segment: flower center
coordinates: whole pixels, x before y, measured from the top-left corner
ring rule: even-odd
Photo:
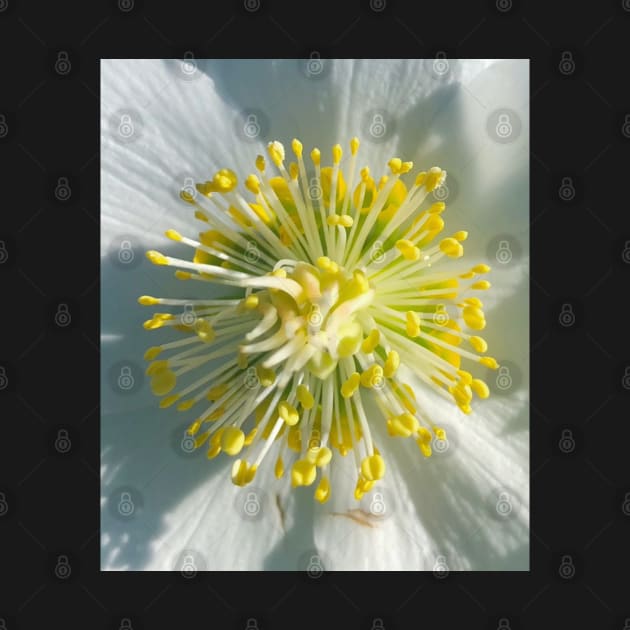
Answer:
[[[352,139],[348,169],[342,169],[342,148],[332,147],[333,166],[322,167],[319,149],[311,151],[312,169],[308,173],[299,140],[291,144],[297,160],[286,167],[284,147],[278,142],[269,143],[269,157],[280,175],[268,176],[265,158],[256,158],[257,175],[247,176],[244,186],[254,199],[247,201],[238,190],[237,174],[225,168],[181,197],[195,207],[195,215],[206,227],[195,240],[168,229],[167,237],[195,249],[192,261],[151,251],[146,254],[154,264],[175,266],[178,279],[232,286],[241,293],[237,298],[210,298],[202,287],[193,300],[141,297],[140,304],[185,307],[178,313],[155,313],[144,328],[176,330],[184,336],[147,350],[152,388],[164,408],[174,404],[184,413],[200,403],[207,402],[188,430],[198,448],[208,442],[208,458],[223,452],[237,456],[245,447],[252,456],[235,460],[231,476],[236,485],[249,484],[267,453],[277,444],[276,476],[283,477],[285,459],[292,459],[291,478],[293,486],[309,486],[319,479],[314,498],[323,502],[330,496],[329,470],[335,448],[341,456],[353,452],[357,477],[355,496],[358,500],[385,474],[385,462],[374,442],[364,402],[365,396],[375,399],[392,437],[413,437],[423,455],[430,457],[432,439],[446,439],[408,383],[399,380],[399,366],[403,364],[427,387],[455,402],[460,411],[470,414],[473,395],[486,399],[489,387],[462,367],[462,360],[497,369],[497,362],[484,354],[488,344],[474,333],[486,326],[482,301],[469,293],[489,289],[489,281],[474,279],[490,270],[484,263],[468,269],[434,268],[443,259],[460,259],[467,234],[464,230],[435,242],[444,227],[442,201],[419,210],[428,195],[444,183],[446,172],[436,167],[416,175],[409,189],[401,179],[414,165],[394,157],[388,164],[391,173],[375,182],[367,166],[359,171],[359,182],[355,185],[358,139]],[[194,372],[198,377],[174,392],[179,382]]]

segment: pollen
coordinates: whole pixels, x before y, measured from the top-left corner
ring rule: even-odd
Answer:
[[[486,263],[460,266],[468,233],[462,229],[442,238],[446,205],[431,195],[445,183],[448,173],[437,166],[413,173],[414,163],[395,156],[381,166],[381,177],[359,162],[360,140],[353,137],[346,152],[339,143],[327,153],[331,162],[323,165],[321,149],[306,150],[297,138],[290,143],[295,162],[287,158],[283,144],[275,140],[267,146],[268,163],[262,155],[253,156],[256,175],[221,169],[196,185],[199,196],[181,192],[199,223],[198,234],[166,230],[165,237],[191,249],[190,257],[175,258],[151,249],[146,256],[155,265],[174,267],[176,278],[189,281],[190,299],[140,296],[139,305],[160,308],[143,326],[166,338],[144,352],[152,390],[163,408],[172,407],[190,416],[188,433],[211,460],[221,454],[236,456],[230,477],[238,487],[250,484],[269,453],[277,482],[310,488],[316,502],[326,502],[334,490],[332,469],[339,458],[353,452],[356,481],[354,496],[358,501],[386,476],[386,459],[374,442],[375,424],[382,423],[391,439],[413,439],[423,457],[432,456],[432,440],[447,437],[423,404],[424,387],[452,401],[453,415],[470,413],[476,399],[486,399],[491,391],[475,370],[498,369],[497,360],[485,354],[489,345],[476,333],[487,326],[479,293],[491,289],[490,281],[479,277],[491,271]],[[218,297],[208,284],[223,285],[229,297]],[[423,386],[414,389],[401,375],[412,376]],[[380,408],[379,416],[367,411]]]

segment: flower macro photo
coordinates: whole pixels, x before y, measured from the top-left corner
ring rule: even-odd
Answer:
[[[438,579],[463,570],[520,571],[529,569],[529,69],[527,60],[333,60],[316,58],[301,60],[107,60],[101,61],[101,569],[181,571],[185,578],[207,570],[299,570],[316,580],[325,570],[431,570]]]

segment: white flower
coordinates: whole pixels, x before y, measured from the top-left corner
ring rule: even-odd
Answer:
[[[103,328],[102,473],[103,516],[102,565],[104,569],[305,569],[436,570],[526,570],[528,565],[527,278],[528,221],[527,62],[445,61],[322,61],[315,72],[306,62],[290,61],[104,61],[102,139]],[[140,360],[151,340],[141,327],[144,313],[134,300],[145,292],[144,305],[163,304],[171,314],[151,317],[145,328],[179,327],[188,334],[164,337],[147,354],[152,389],[171,410],[160,410],[142,381]],[[222,455],[209,461],[187,447],[192,439],[213,457],[221,451],[239,456],[232,468]],[[177,266],[185,284],[141,259],[146,248],[153,263]],[[484,335],[501,365],[499,372],[476,331],[485,327],[484,310],[490,323]],[[486,261],[493,265],[493,289],[484,295],[483,311],[474,291],[488,289]],[[439,258],[460,258],[466,240],[465,268]],[[191,213],[207,224],[202,237]],[[287,463],[288,479],[274,479]],[[208,277],[227,288],[217,293]],[[254,410],[260,423],[257,432],[250,418]]]

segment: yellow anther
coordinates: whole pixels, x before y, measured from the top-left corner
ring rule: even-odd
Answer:
[[[491,283],[489,281],[485,280],[481,280],[476,282],[471,285],[471,288],[477,290],[486,290],[490,288],[491,287]]]
[[[341,387],[341,394],[343,398],[348,398],[352,397],[360,385],[361,377],[358,372],[354,372],[343,384]]]
[[[431,214],[424,225],[423,228],[428,231],[437,232],[441,231],[444,227],[444,221],[439,214]]]
[[[191,436],[195,436],[201,426],[202,422],[202,419],[196,419],[188,428],[186,431],[187,434]]]
[[[327,224],[330,226],[335,226],[339,225],[340,220],[339,222],[340,217],[338,215],[334,214],[333,215],[329,215],[327,218]]]
[[[292,485],[293,487],[300,486],[309,486],[315,481],[316,475],[316,466],[309,461],[304,459],[302,460],[298,460],[293,464],[291,472]]]
[[[379,181],[378,186],[378,190],[381,190],[386,184],[389,180],[389,178],[387,175],[383,175]]]
[[[227,193],[235,189],[238,183],[238,179],[234,171],[227,169],[220,169],[214,176],[211,182],[208,182],[207,188],[209,192]]]
[[[498,369],[499,365],[495,359],[491,357],[482,357],[479,359],[479,363],[489,368],[494,370]]]
[[[214,422],[215,421],[220,419],[225,413],[225,406],[220,406],[204,419],[204,421]]]
[[[447,174],[438,167],[432,167],[429,171],[426,177],[424,184],[425,187],[428,192],[431,192],[442,184]]]
[[[385,463],[381,455],[375,453],[375,454],[364,458],[361,463],[361,473],[364,478],[369,481],[376,481],[383,478],[385,471]]]
[[[299,175],[299,170],[298,166],[295,162],[291,162],[289,166],[289,174],[292,180],[297,180]]]
[[[483,304],[481,300],[479,298],[473,297],[469,297],[464,300],[464,303],[479,308],[483,308]]]
[[[319,149],[318,148],[314,148],[311,152],[310,156],[315,166],[320,165],[321,159],[321,153]]]
[[[406,312],[406,331],[408,336],[412,338],[418,337],[421,331],[420,326],[421,321],[420,317],[417,312],[411,311]]]
[[[221,449],[230,455],[236,455],[241,451],[244,445],[245,437],[244,432],[236,426],[227,426],[223,432],[221,438]]]
[[[440,243],[440,250],[446,255],[452,258],[460,258],[463,254],[463,248],[459,241],[454,238],[451,237],[443,239]]]
[[[169,365],[168,364],[168,360],[157,360],[150,363],[145,372],[147,375],[151,376],[163,370],[168,369]]]
[[[416,442],[420,450],[425,457],[429,457],[432,455],[432,451],[430,441],[426,441],[420,437]]]
[[[205,213],[199,210],[195,210],[194,215],[196,219],[206,223],[208,222],[208,218],[205,214]]]
[[[361,345],[361,349],[363,353],[368,354],[373,353],[376,348],[379,344],[380,340],[380,332],[378,328],[374,328],[363,341]]]
[[[210,436],[209,432],[204,432],[204,433],[196,437],[194,441],[194,448],[196,449],[200,447],[207,441]]]
[[[180,395],[176,394],[173,394],[162,399],[159,404],[161,409],[162,408],[167,408],[171,406],[180,399]]]
[[[160,354],[162,350],[161,346],[155,346],[147,349],[144,355],[144,359],[148,361],[152,361]]]
[[[251,482],[255,475],[257,467],[255,465],[251,465],[245,460],[238,459],[233,463],[232,472],[232,480],[235,485],[244,486]]]
[[[374,485],[375,481],[370,481],[360,477],[357,481],[357,483],[355,487],[354,496],[356,500],[361,500],[366,492],[369,492]]]
[[[323,504],[329,499],[331,493],[330,488],[330,482],[328,477],[323,476],[318,485],[314,494],[314,498],[319,502]]]
[[[445,209],[447,205],[443,202],[438,201],[434,203],[428,208],[427,212],[431,214],[438,214],[442,213]]]
[[[285,154],[284,147],[279,141],[274,141],[269,143],[267,148],[270,157],[274,164],[279,167],[283,162],[285,158]]]
[[[265,171],[265,169],[266,165],[264,156],[260,155],[259,154],[256,158],[255,164],[257,169],[261,173]]]
[[[427,173],[423,171],[416,176],[414,183],[417,186],[422,186],[426,180],[427,178]]]
[[[159,396],[163,396],[172,391],[176,384],[177,378],[174,372],[168,369],[162,369],[153,374],[151,381],[151,388],[154,395]]]
[[[478,336],[472,336],[468,339],[471,345],[475,351],[482,353],[486,352],[488,347],[486,341],[482,338]]]
[[[297,388],[296,395],[299,402],[305,410],[311,409],[314,405],[314,398],[306,385],[300,384]]]
[[[352,227],[353,223],[353,219],[352,216],[348,215],[341,215],[339,218],[339,222],[337,223],[343,227],[348,228]]]
[[[353,274],[353,279],[362,295],[363,294],[366,293],[370,288],[368,279],[366,275],[363,271],[359,270],[355,270]]]
[[[153,264],[160,265],[167,265],[168,261],[167,257],[160,253],[154,250],[150,250],[146,252],[146,256]]]
[[[360,141],[357,137],[353,137],[350,141],[350,145],[351,153],[353,156],[357,154],[360,145]]]
[[[479,398],[483,399],[488,398],[490,392],[487,384],[483,381],[479,379],[473,379],[471,384],[471,388]]]
[[[189,280],[193,277],[191,272],[186,272],[181,270],[177,270],[174,275],[177,279],[184,280]]]
[[[277,479],[278,478],[279,479],[283,477],[284,473],[284,465],[283,460],[281,456],[279,456],[276,461],[274,469],[274,473]]]
[[[393,158],[387,163],[390,168],[393,174],[399,174],[402,166],[402,162],[400,158]]]
[[[462,311],[462,315],[467,326],[474,330],[484,330],[486,323],[483,311],[475,306],[465,306]]]
[[[192,194],[186,189],[182,189],[184,190],[180,190],[179,195],[180,199],[192,205],[196,204],[195,203],[195,198],[194,194]]]
[[[409,172],[413,167],[413,161],[405,161],[407,162],[403,162],[401,166],[400,171],[401,174],[405,174]]]
[[[281,278],[287,278],[287,273],[285,269],[281,268],[271,271],[270,275],[274,277]]]
[[[344,336],[340,339],[337,345],[337,352],[338,356],[342,358],[349,357],[355,354],[359,349],[361,345],[361,334],[355,336],[351,335]]]
[[[410,241],[406,239],[401,239],[396,242],[396,246],[406,260],[415,261],[419,259],[420,255],[420,250]]]
[[[250,295],[244,299],[243,303],[244,307],[248,310],[253,310],[258,307],[259,303],[259,298],[255,295]]]
[[[379,388],[383,383],[383,367],[377,364],[374,364],[362,372],[360,376],[360,382],[363,387],[370,388]]]
[[[146,296],[146,295],[138,298],[138,303],[145,306],[154,305],[155,305],[159,304],[159,300],[157,298],[150,296]]]
[[[297,158],[301,158],[302,157],[303,147],[302,143],[297,139],[294,138],[292,141],[292,149]]]
[[[256,374],[258,378],[260,384],[264,387],[269,387],[275,383],[276,378],[276,374],[274,370],[270,368],[263,367],[262,363],[256,366]]]
[[[370,178],[370,170],[368,166],[364,167],[360,170],[360,174],[361,178],[364,183],[368,183],[368,182]]]
[[[468,237],[468,232],[464,230],[461,230],[454,233],[453,236],[457,241],[465,241]]]
[[[170,239],[174,241],[181,241],[182,237],[180,233],[173,229],[170,229],[165,232],[165,236]]]
[[[257,195],[260,193],[260,182],[257,176],[251,173],[245,180],[245,186],[252,194]]]
[[[433,429],[434,433],[437,438],[438,439],[444,441],[446,440],[446,434],[445,430],[437,426],[434,426]]]
[[[417,419],[413,414],[406,412],[400,415],[388,418],[387,423],[388,432],[393,436],[408,437],[417,432],[419,428],[419,424]]]
[[[457,370],[457,373],[459,377],[460,375],[460,380],[463,384],[467,385],[471,385],[473,378],[471,373],[464,370]]]
[[[281,401],[278,406],[278,412],[280,416],[285,422],[287,425],[292,426],[296,425],[299,421],[300,417],[298,412],[293,405],[292,405],[287,401]]]
[[[449,390],[458,406],[467,406],[470,402],[472,398],[472,390],[470,386],[461,384],[461,383],[453,387],[450,387]]]
[[[245,435],[244,446],[249,446],[253,441],[257,433],[258,429],[257,427],[254,427],[249,433]]]
[[[475,274],[474,273],[473,271],[469,271],[459,275],[459,278],[464,279],[468,279],[473,278]]]
[[[330,267],[331,263],[330,257],[326,256],[322,256],[317,258],[316,263],[318,267],[324,271],[328,271]]]
[[[393,377],[397,370],[400,364],[400,359],[399,354],[395,350],[391,350],[387,355],[383,370],[385,377],[389,378]]]
[[[487,264],[482,264],[475,265],[472,269],[475,273],[482,274],[488,273],[491,269]]]
[[[330,448],[324,446],[317,449],[311,449],[311,451],[317,451],[312,455],[314,455],[314,459],[313,463],[315,463],[317,467],[323,467],[327,465],[331,461],[332,457],[332,452]]]
[[[195,322],[194,327],[195,331],[200,339],[205,343],[209,343],[213,342],[216,337],[215,331],[211,324],[205,319],[199,319]]]
[[[342,148],[340,144],[337,144],[333,146],[332,150],[333,164],[337,165],[338,164],[340,163],[342,156],[343,153]]]
[[[219,399],[227,392],[228,388],[227,382],[211,387],[206,396],[208,400],[213,402]]]
[[[180,411],[187,411],[193,407],[196,402],[195,399],[189,399],[185,401],[183,401],[177,406],[177,410]]]

